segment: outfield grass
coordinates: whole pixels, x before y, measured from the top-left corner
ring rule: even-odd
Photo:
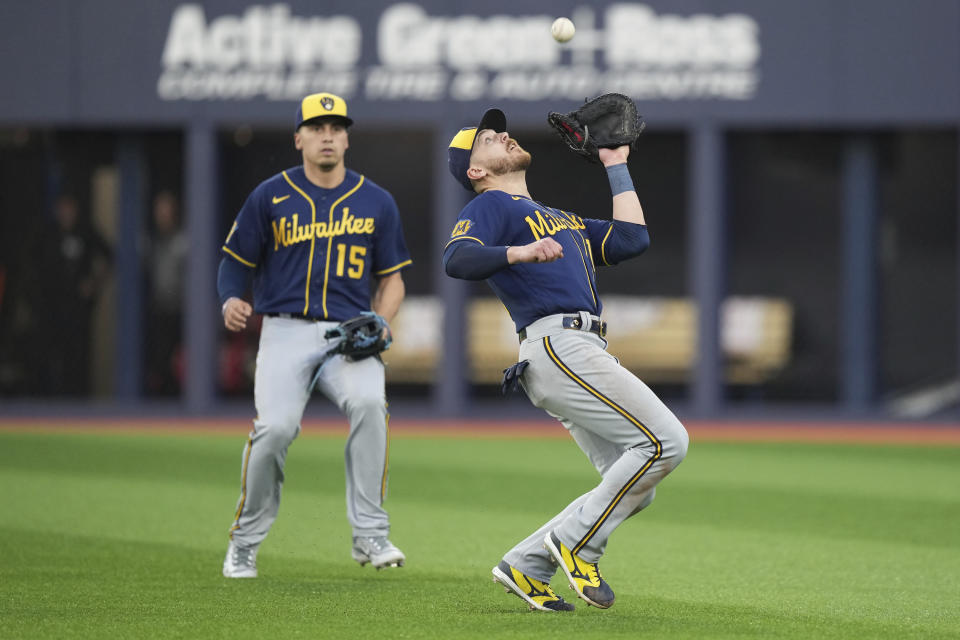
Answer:
[[[0,432],[0,638],[576,638],[960,638],[960,448],[693,442],[687,460],[660,485],[654,505],[618,529],[600,566],[618,596],[614,608],[603,612],[578,602],[574,614],[534,613],[491,581],[490,570],[506,550],[598,479],[583,455],[570,440],[413,438],[395,437],[391,449],[391,493],[386,505],[392,515],[393,539],[409,556],[406,568],[378,572],[351,561],[343,495],[342,436],[302,437],[290,449],[281,515],[259,555],[260,579],[228,581],[219,575],[239,483],[239,465],[244,436],[241,428],[234,436],[109,433]],[[565,597],[571,594],[558,577],[553,583]]]

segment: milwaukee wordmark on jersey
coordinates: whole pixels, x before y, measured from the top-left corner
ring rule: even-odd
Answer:
[[[642,252],[648,241],[645,226],[618,221],[590,219],[544,205],[528,198],[491,190],[478,195],[463,209],[444,251],[449,252],[460,242],[474,242],[486,246],[522,246],[549,236],[562,245],[564,257],[553,262],[515,264],[496,273],[486,280],[506,307],[518,331],[541,317],[578,310],[585,310],[599,316],[603,308],[597,293],[596,266],[611,265]],[[641,236],[642,240],[639,245],[634,241]],[[615,224],[618,232],[613,233]]]
[[[314,318],[342,321],[370,308],[370,276],[381,277],[410,266],[411,262],[404,240],[397,206],[389,192],[349,169],[342,184],[332,189],[318,187],[307,180],[301,166],[282,172],[262,182],[250,195],[240,211],[223,247],[225,253],[243,264],[256,269],[253,286],[257,313],[289,313]]]

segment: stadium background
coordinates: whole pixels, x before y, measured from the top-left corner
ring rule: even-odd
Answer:
[[[325,89],[345,96],[355,121],[347,162],[394,193],[415,264],[404,276],[424,332],[423,351],[391,363],[391,401],[411,415],[449,416],[529,410],[523,398],[498,399],[490,377],[509,362],[509,352],[480,365],[478,351],[494,351],[483,306],[490,291],[444,277],[439,252],[466,195],[447,175],[444,150],[453,132],[495,103],[508,113],[511,131],[535,155],[529,178],[533,194],[586,215],[606,216],[604,176],[564,150],[544,124],[547,111],[572,109],[587,96],[618,89],[635,97],[649,125],[630,164],[651,226],[652,248],[642,260],[600,275],[601,294],[647,319],[650,343],[634,339],[636,371],[685,417],[712,418],[743,415],[957,420],[960,355],[958,293],[960,110],[960,7],[953,0],[774,3],[755,0],[593,3],[429,2],[310,3],[154,2],[149,7],[109,0],[76,2],[4,3],[0,111],[0,411],[7,414],[169,411],[203,415],[250,411],[256,332],[230,337],[219,320],[214,281],[219,247],[242,200],[260,180],[299,161],[290,139],[297,97]],[[110,259],[89,306],[73,304],[48,283],[66,280],[44,256],[56,249],[55,210],[65,194],[76,199],[81,220],[103,236]],[[177,199],[187,246],[173,320],[155,323],[151,251],[159,243],[153,202],[164,191]],[[779,348],[769,361],[735,374],[737,343],[749,353],[758,349],[757,309],[778,302]],[[555,15],[573,16],[578,36],[562,48],[545,36]],[[758,303],[745,312],[747,327],[724,325],[723,301],[732,298]],[[643,364],[643,351],[670,344],[664,365]],[[310,412],[332,412],[326,402],[314,402]],[[176,344],[158,357],[150,345]]]
[[[0,515],[0,623],[5,638],[491,637],[850,638],[956,638],[960,623],[955,597],[960,570],[960,423],[958,419],[960,207],[960,6],[953,0],[554,2],[127,2],[0,2]],[[502,400],[491,381],[515,356],[515,340],[486,288],[444,277],[438,256],[466,194],[445,171],[450,135],[493,103],[507,110],[512,131],[536,156],[528,178],[535,195],[584,214],[607,216],[605,176],[566,151],[546,128],[545,115],[611,89],[633,95],[649,123],[630,165],[650,222],[654,245],[642,259],[599,274],[613,350],[677,410],[693,441],[688,459],[659,486],[654,506],[616,532],[602,568],[618,597],[610,612],[583,607],[562,618],[530,614],[490,582],[490,569],[507,547],[596,482],[595,472],[563,429],[517,395]],[[219,572],[236,498],[240,455],[253,412],[250,376],[257,334],[228,335],[222,327],[214,286],[219,247],[244,196],[263,178],[298,162],[290,134],[298,97],[323,88],[345,95],[355,120],[348,162],[394,192],[416,265],[405,275],[409,293],[389,356],[391,536],[409,557],[402,571],[366,572],[349,558],[350,531],[343,517],[345,422],[326,400],[313,401],[287,461],[282,513],[258,557],[258,580],[226,581]],[[547,37],[550,20],[565,13],[577,21],[578,35],[562,48]],[[172,207],[181,211],[179,235],[163,232]],[[56,230],[77,211],[81,231]]]

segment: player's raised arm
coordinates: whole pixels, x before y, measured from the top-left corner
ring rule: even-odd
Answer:
[[[622,94],[608,93],[587,102],[569,113],[551,112],[548,116],[548,122],[556,131],[562,140],[571,150],[592,162],[602,164],[606,168],[613,195],[613,220],[645,225],[643,211],[633,185],[627,164],[631,146],[635,144],[645,125],[632,99]]]
[[[598,155],[601,162],[605,167],[610,184],[613,197],[613,219],[638,224],[645,224],[644,214],[628,168],[627,161],[630,151],[629,145],[623,145],[614,149],[602,148],[598,149]]]
[[[650,239],[641,205],[626,163],[630,150],[630,146],[624,145],[613,149],[603,148],[598,149],[598,159],[605,166],[611,189],[613,210],[612,221],[595,220],[585,220],[591,244],[595,264],[599,266],[610,266],[640,255],[649,247]]]

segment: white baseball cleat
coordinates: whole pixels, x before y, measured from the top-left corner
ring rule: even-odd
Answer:
[[[240,546],[231,540],[226,555],[223,566],[223,576],[229,578],[257,578],[256,560],[257,548],[245,547]]]
[[[378,570],[387,567],[403,567],[405,560],[405,554],[384,536],[359,536],[353,538],[352,558],[363,566],[369,562]]]

